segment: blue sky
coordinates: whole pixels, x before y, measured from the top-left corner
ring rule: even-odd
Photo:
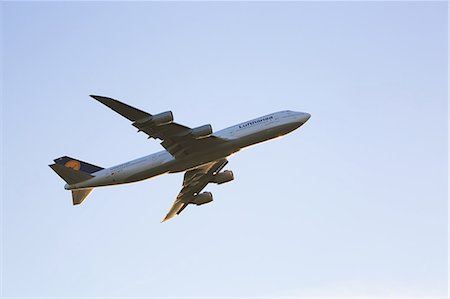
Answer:
[[[2,296],[142,296],[147,297],[170,296],[304,296],[447,296],[447,115],[447,38],[447,2],[320,2],[258,3],[240,2],[54,3],[2,2],[2,178]],[[216,130],[275,111],[289,109],[313,114],[307,125],[285,137],[245,150],[231,157],[227,168],[234,171],[236,180],[223,186],[207,186],[216,198],[212,204],[188,208],[182,215],[164,224],[159,224],[181,187],[182,174],[166,175],[136,184],[96,189],[81,206],[72,207],[70,193],[63,189],[64,182],[46,165],[64,154],[107,167],[161,150],[158,142],[147,139],[122,118],[88,97],[89,93],[114,97],[151,113],[172,110],[178,123],[194,126],[210,123]]]

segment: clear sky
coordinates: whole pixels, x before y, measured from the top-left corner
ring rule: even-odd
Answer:
[[[2,296],[146,296],[447,296],[447,2],[365,2],[215,3],[211,2],[159,3],[54,3],[2,2],[2,177]],[[191,127],[211,123],[216,130],[269,113],[287,109],[312,113],[308,123],[290,135],[243,151],[231,157],[227,168],[235,171],[235,182],[205,188],[215,194],[214,203],[199,207],[188,207],[180,216],[160,224],[181,187],[182,174],[164,175],[141,183],[94,190],[82,206],[72,207],[70,192],[63,190],[64,182],[47,166],[55,158],[68,155],[106,168],[163,149],[158,143],[137,132],[126,120],[87,96],[92,93],[114,97],[153,114],[172,109],[176,121]]]

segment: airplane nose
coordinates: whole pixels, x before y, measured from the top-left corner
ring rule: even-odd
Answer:
[[[299,121],[303,124],[307,122],[305,121],[308,121],[311,116],[309,113],[305,113],[301,112],[300,114],[299,112]]]

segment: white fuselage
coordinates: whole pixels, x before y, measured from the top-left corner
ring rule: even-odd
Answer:
[[[219,137],[227,141],[227,142],[220,146],[205,148],[204,151],[189,156],[183,159],[175,159],[169,152],[165,150],[146,156],[115,166],[101,170],[92,174],[95,177],[77,184],[69,185],[64,186],[69,190],[115,185],[134,182],[151,178],[166,173],[172,173],[185,171],[203,164],[226,157],[248,146],[278,137],[286,134],[296,129],[305,123],[309,119],[310,115],[306,113],[287,111],[281,111],[244,122],[236,125],[213,133],[214,136]]]

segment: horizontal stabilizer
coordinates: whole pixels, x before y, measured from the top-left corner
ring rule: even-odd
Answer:
[[[72,193],[73,205],[77,205],[82,203],[87,196],[92,192],[93,188],[87,188],[89,189],[72,190]]]
[[[93,177],[91,174],[78,170],[58,164],[51,164],[53,165],[49,165],[60,177],[70,185],[82,182],[87,180]]]

